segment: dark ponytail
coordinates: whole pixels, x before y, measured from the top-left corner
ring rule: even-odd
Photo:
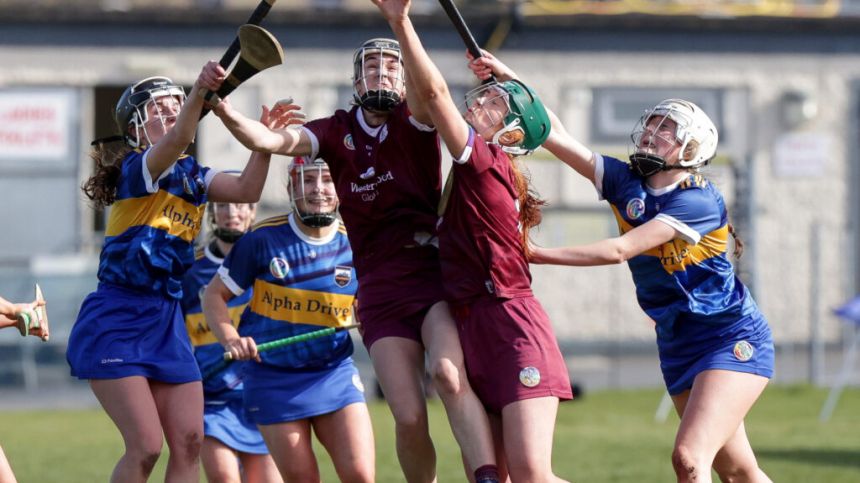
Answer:
[[[742,257],[744,249],[744,243],[742,239],[737,235],[734,225],[732,223],[728,223],[728,233],[732,236],[734,243],[734,248],[733,255],[738,259]]]
[[[85,181],[81,188],[85,195],[91,200],[94,207],[98,209],[107,207],[115,201],[118,181],[120,176],[122,161],[131,148],[122,142],[112,139],[94,142],[95,148],[88,154],[95,163],[94,174]]]

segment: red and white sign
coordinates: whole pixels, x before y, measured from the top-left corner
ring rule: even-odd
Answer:
[[[71,126],[70,113],[72,97],[68,91],[48,91],[0,90],[0,160],[62,160],[68,156]]]

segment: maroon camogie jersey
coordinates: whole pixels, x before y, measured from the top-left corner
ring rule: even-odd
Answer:
[[[416,122],[404,102],[393,110],[384,124],[377,127],[368,126],[359,107],[353,107],[350,111],[338,110],[333,116],[308,122],[304,127],[312,142],[312,157],[320,157],[328,163],[340,202],[339,211],[347,228],[359,284],[359,298],[372,303],[393,298],[403,298],[404,294],[390,294],[393,285],[406,278],[427,279],[438,286],[440,278],[436,249],[427,245],[435,243],[437,212],[441,188],[441,154],[436,129]],[[416,248],[425,256],[416,256]],[[432,250],[432,258],[424,253]],[[441,293],[437,286],[434,291]]]
[[[531,275],[523,250],[519,225],[519,206],[515,183],[514,169],[508,156],[499,146],[487,143],[470,128],[469,142],[461,158],[453,163],[454,174],[450,198],[439,227],[440,254],[446,294],[449,301],[456,304],[468,303],[482,297],[514,298],[531,295]]]

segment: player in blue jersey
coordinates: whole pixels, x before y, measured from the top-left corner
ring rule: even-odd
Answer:
[[[357,285],[350,246],[344,228],[336,216],[338,200],[328,166],[320,159],[308,162],[297,157],[289,170],[288,188],[292,205],[291,213],[262,221],[236,243],[204,294],[203,305],[207,320],[226,351],[239,360],[256,360],[246,366],[243,375],[245,408],[260,430],[285,481],[319,481],[320,477],[311,442],[312,430],[329,453],[341,482],[373,482],[375,475],[375,457],[371,424],[364,397],[364,389],[351,357],[353,346],[349,333],[344,332],[258,353],[257,344],[331,327],[348,325],[353,319],[352,311]],[[253,287],[253,293],[238,330],[230,323],[227,304],[231,298],[242,295]]]
[[[249,229],[255,218],[256,205],[251,203],[215,203],[208,203],[207,211],[213,237],[200,251],[184,278],[182,306],[188,333],[194,348],[194,354],[203,375],[204,407],[204,439],[201,451],[201,460],[207,480],[215,482],[232,482],[265,483],[282,481],[257,428],[244,414],[242,399],[241,362],[217,369],[222,363],[223,349],[209,328],[202,311],[201,301],[203,292],[236,241]],[[250,290],[241,296],[233,298],[228,304],[231,321],[237,326],[242,312],[247,305],[251,294]]]
[[[584,246],[533,249],[532,262],[584,266],[627,263],[632,273],[639,305],[656,322],[656,336],[664,380],[681,420],[671,460],[679,482],[710,482],[712,466],[723,481],[770,482],[758,465],[744,429],[744,418],[773,375],[774,351],[770,328],[746,288],[736,276],[727,255],[729,234],[733,234],[722,195],[699,171],[715,156],[718,138],[716,127],[706,114],[692,102],[669,98],[646,112],[632,134],[630,164],[594,153],[569,135],[554,114],[551,135],[543,146],[595,185],[599,195],[610,203],[621,232],[620,236]],[[489,55],[470,64],[478,77],[516,78],[516,74],[495,58]],[[736,241],[735,256],[739,255],[743,245]]]
[[[92,154],[96,164],[95,173],[82,188],[97,208],[111,207],[98,271],[99,287],[85,299],[69,338],[67,357],[73,376],[89,380],[92,390],[121,433],[125,444],[125,453],[114,468],[111,482],[143,482],[148,478],[166,440],[170,451],[166,472],[166,481],[197,482],[199,477],[199,453],[203,438],[203,401],[200,372],[194,358],[179,303],[182,296],[182,278],[194,259],[192,241],[200,229],[206,200],[229,202],[257,202],[268,171],[269,155],[253,154],[241,176],[223,175],[201,165],[185,151],[194,138],[202,106],[201,89],[217,90],[226,76],[223,68],[211,61],[202,70],[186,100],[183,88],[164,77],[150,77],[128,87],[118,101],[114,117],[123,142],[100,143]],[[265,112],[262,121],[269,122]]]

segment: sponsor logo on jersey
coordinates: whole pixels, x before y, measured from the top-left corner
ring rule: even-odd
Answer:
[[[540,383],[541,377],[540,371],[535,367],[529,366],[522,369],[519,374],[519,379],[522,384],[527,387],[531,388],[536,386]]]
[[[288,262],[284,259],[279,257],[275,257],[270,261],[269,268],[270,272],[274,278],[279,279],[284,279],[289,271],[289,266]]]
[[[350,150],[355,150],[355,147],[352,136],[351,134],[346,134],[346,135],[343,140],[343,143],[346,148]]]
[[[365,172],[360,174],[359,177],[362,179],[368,179],[372,178],[375,174],[375,168],[371,165]]]
[[[753,357],[754,353],[754,349],[752,345],[748,342],[745,339],[736,343],[733,350],[734,355],[739,361],[744,362],[748,361]]]
[[[345,266],[335,266],[334,277],[335,284],[340,287],[344,287],[348,285],[352,279],[352,272],[351,267]]]
[[[644,214],[645,210],[645,204],[643,199],[639,198],[633,198],[627,203],[626,210],[627,217],[632,220],[638,219]]]

